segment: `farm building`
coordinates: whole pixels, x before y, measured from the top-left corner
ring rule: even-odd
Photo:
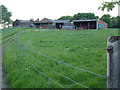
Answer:
[[[46,18],[42,19],[41,21],[37,20],[34,22],[34,26],[37,28],[39,28],[39,27],[52,29],[54,24],[54,20]]]
[[[102,28],[107,29],[107,23],[106,23],[101,20],[94,19],[90,19],[88,20],[73,20],[74,26],[74,28],[78,30],[81,29],[98,29]]]
[[[66,25],[67,27],[70,23],[71,24],[69,20],[54,20],[46,18],[45,18],[40,21],[36,20],[34,23],[34,25],[36,28],[40,28],[38,27],[43,28],[56,29],[64,29]]]
[[[55,28],[60,29],[73,29],[73,26],[69,20],[55,20]]]
[[[17,20],[13,22],[13,27],[33,27],[33,20],[32,19],[30,20]]]

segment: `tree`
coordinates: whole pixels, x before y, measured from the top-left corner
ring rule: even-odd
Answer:
[[[108,23],[108,27],[112,27],[112,22],[110,14],[104,14],[100,19],[107,23]]]
[[[116,24],[117,28],[120,28],[120,16],[118,16],[116,17],[117,23]]]
[[[1,16],[1,18],[0,23],[1,23],[3,28],[9,27],[9,26],[12,22],[13,21],[9,18],[12,16],[12,13],[8,11],[8,10],[4,5],[0,5],[1,14],[0,12]]]
[[[68,20],[72,21],[73,19],[73,17],[71,16],[63,16],[58,19],[59,20]]]
[[[114,5],[118,5],[120,2],[119,0],[113,0],[110,2],[103,2],[102,5],[97,9],[101,9],[103,12],[105,9],[106,7],[108,12],[114,10],[112,9],[116,6]]]
[[[97,15],[96,17],[94,13],[77,13],[79,14],[75,14],[73,17],[73,19],[77,20],[82,19],[98,19],[99,17]]]

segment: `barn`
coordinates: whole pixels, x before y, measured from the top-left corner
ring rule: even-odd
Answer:
[[[78,30],[85,29],[98,29],[96,30],[103,28],[103,29],[107,29],[107,23],[106,23],[101,20],[93,19],[89,19],[87,20],[73,20],[74,25],[74,29]]]
[[[39,27],[43,28],[47,28],[52,29],[54,26],[54,20],[46,18],[43,18],[41,21],[37,20],[34,22],[34,24],[36,28],[41,28]]]
[[[46,18],[43,18],[41,21],[37,20],[34,22],[34,26],[37,28],[42,28],[55,29],[64,29],[65,27],[70,25],[71,24],[69,20],[54,20]]]
[[[73,29],[73,25],[71,24],[70,20],[55,20],[55,28],[58,29]]]
[[[31,19],[32,20],[18,20],[18,19],[13,22],[13,27],[33,27],[33,22],[35,22]]]

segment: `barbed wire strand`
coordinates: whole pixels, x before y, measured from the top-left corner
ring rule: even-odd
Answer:
[[[36,70],[42,74],[50,80],[59,85],[60,87],[64,88],[66,87],[64,87],[52,79],[42,72],[38,70],[35,66],[32,65],[34,68]]]
[[[63,77],[68,79],[76,84],[79,84],[77,85],[87,88],[91,89],[90,88],[84,85],[78,83],[71,79],[72,78],[66,77],[66,76],[59,73],[50,68],[45,65],[41,63],[36,59],[27,53],[27,55],[34,59],[36,61],[40,64],[49,69],[55,73],[61,75]]]
[[[34,52],[40,55],[51,59],[60,63],[64,63],[66,65],[74,68],[85,72],[89,72],[90,73],[98,76],[104,78],[108,78],[106,77],[101,75],[90,71],[79,68],[66,63],[62,61],[60,61],[51,57],[44,55],[40,53],[29,48],[25,46],[25,48]]]

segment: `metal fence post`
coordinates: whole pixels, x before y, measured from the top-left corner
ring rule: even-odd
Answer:
[[[120,48],[119,50],[120,46],[120,42],[119,44],[120,40],[120,36],[110,36],[107,41],[107,46],[106,51],[107,49],[107,78],[108,76],[107,81],[107,88],[119,88],[120,90],[120,55],[119,57],[120,50],[119,52]]]
[[[24,58],[24,43],[22,43],[22,55]]]

